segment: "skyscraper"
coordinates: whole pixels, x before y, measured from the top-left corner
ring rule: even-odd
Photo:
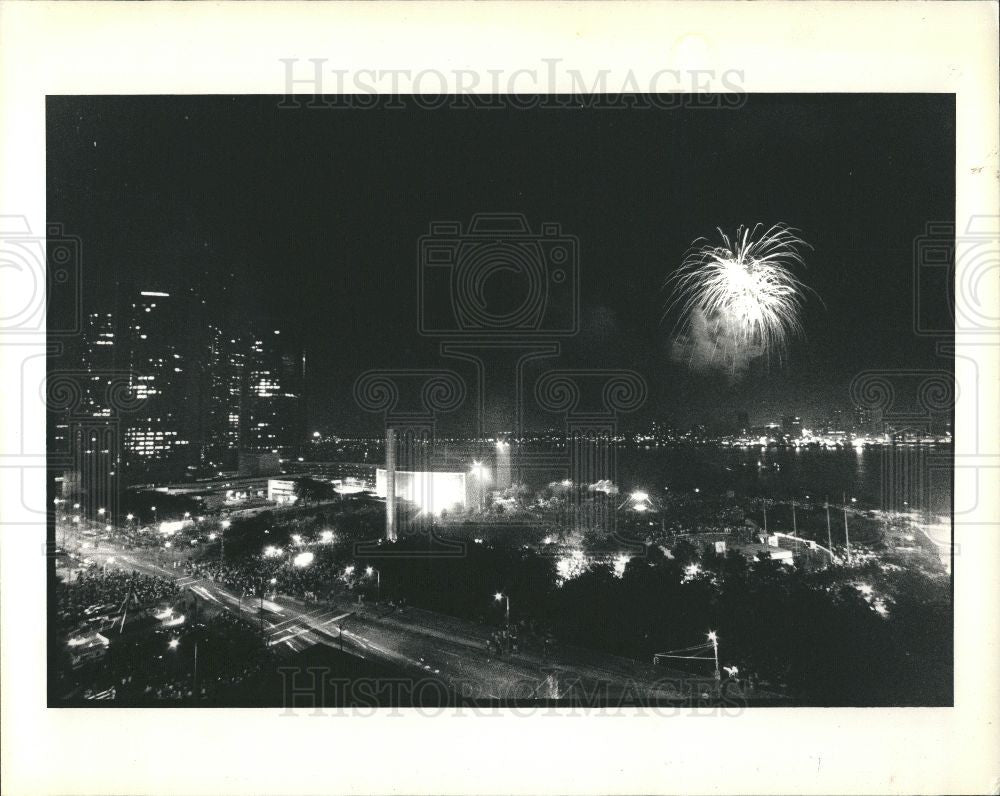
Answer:
[[[235,465],[246,419],[248,341],[242,333],[226,329],[211,321],[207,326],[207,340],[204,353],[204,372],[203,449],[202,459],[206,463],[221,467],[231,467]]]
[[[301,352],[287,336],[283,337],[280,329],[258,330],[252,333],[246,367],[248,374],[246,426],[241,447],[250,453],[272,453],[301,444],[304,433],[301,412],[304,371],[304,360]]]
[[[191,444],[195,431],[193,425],[198,413],[193,353],[190,297],[186,295],[143,290],[131,302],[127,333],[129,343],[130,389],[134,396],[143,402],[141,408],[130,417],[125,434],[125,448],[130,469],[178,470],[191,463],[193,451]]]
[[[102,313],[94,312],[86,316],[81,337],[81,365],[85,372],[82,387],[83,414],[93,417],[108,417],[112,414],[109,402],[108,390],[111,386],[117,364],[117,355],[121,352],[116,336],[114,315],[109,312]]]

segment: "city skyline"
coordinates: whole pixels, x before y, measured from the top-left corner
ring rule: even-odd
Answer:
[[[84,238],[84,307],[112,311],[115,298],[141,289],[174,291],[197,285],[221,315],[256,316],[301,338],[310,363],[305,389],[309,425],[378,428],[378,419],[358,410],[350,393],[354,378],[369,367],[440,365],[439,338],[418,331],[418,241],[440,220],[467,223],[475,212],[518,211],[534,226],[553,221],[579,244],[580,332],[561,338],[560,366],[628,367],[644,375],[651,395],[635,418],[644,423],[666,414],[682,425],[723,422],[750,406],[777,417],[790,413],[823,415],[846,402],[853,375],[877,367],[951,368],[930,339],[913,334],[913,309],[898,291],[912,280],[913,245],[932,223],[951,221],[953,187],[942,162],[952,157],[953,101],[945,96],[811,98],[752,96],[742,108],[707,114],[692,111],[636,113],[594,109],[485,112],[407,109],[339,113],[283,112],[265,98],[50,98],[50,216]],[[799,229],[810,248],[803,277],[819,297],[804,306],[805,340],[794,341],[785,367],[753,367],[740,379],[693,371],[671,358],[670,324],[661,318],[668,297],[661,286],[694,238],[768,219],[782,219]],[[590,156],[578,160],[565,151],[543,161],[522,145],[533,132],[552,140],[572,136]],[[390,134],[426,150],[434,168],[381,144]],[[553,205],[544,198],[553,187],[611,201]],[[92,211],[99,206],[116,217],[127,235],[111,235]],[[950,325],[949,302],[936,299],[928,310],[940,329]],[[460,411],[441,420],[459,427],[469,422]],[[545,427],[545,415],[536,413],[525,420]],[[284,152],[285,141],[295,141],[295,154]]]
[[[80,242],[79,304],[51,303],[50,330],[70,329],[48,357],[51,534],[50,703],[274,705],[289,699],[281,662],[319,660],[351,687],[389,677],[410,691],[378,697],[378,705],[509,703],[523,682],[530,702],[580,700],[605,681],[613,699],[770,705],[947,705],[953,701],[950,651],[953,363],[948,330],[952,296],[932,290],[942,252],[950,252],[954,98],[927,95],[763,96],[731,109],[634,112],[599,107],[428,112],[402,97],[397,109],[281,110],[266,97],[52,97],[48,99],[49,217]],[[320,702],[351,704],[350,694],[322,695]],[[776,615],[801,629],[784,634]]]

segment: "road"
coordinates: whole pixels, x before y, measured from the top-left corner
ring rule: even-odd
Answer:
[[[546,655],[528,651],[500,656],[487,654],[486,643],[492,627],[410,607],[401,612],[353,602],[346,595],[321,604],[305,604],[286,596],[243,597],[213,580],[189,575],[181,569],[162,565],[152,550],[145,548],[127,550],[114,542],[76,534],[73,528],[58,528],[59,535],[65,534],[67,549],[79,551],[101,565],[124,568],[169,579],[207,603],[259,624],[270,645],[297,652],[322,644],[363,658],[386,662],[411,673],[417,683],[421,678],[446,687],[465,698],[480,700],[523,700],[544,699],[585,700],[585,704],[672,703],[701,700],[713,690],[711,679],[582,648],[558,645]],[[757,703],[779,699],[777,695],[757,690],[751,697]]]

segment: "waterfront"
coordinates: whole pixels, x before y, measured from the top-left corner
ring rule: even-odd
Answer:
[[[732,490],[737,498],[761,497],[779,500],[808,499],[821,502],[828,496],[831,504],[839,503],[843,495],[855,498],[858,508],[917,512],[935,517],[947,517],[951,514],[953,458],[952,446],[915,446],[846,448],[744,447],[700,446],[618,449],[614,481],[622,491],[641,489],[658,496],[664,490],[676,493],[691,492],[696,489],[707,495],[722,494]],[[555,470],[534,475],[528,485],[537,488],[549,477],[554,480],[558,474]],[[898,490],[899,481],[905,481],[907,490]]]

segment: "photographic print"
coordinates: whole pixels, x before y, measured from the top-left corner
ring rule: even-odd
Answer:
[[[953,705],[954,268],[956,242],[982,233],[955,225],[955,99],[953,93],[771,94],[454,96],[50,95],[46,102],[47,228],[4,231],[26,257],[48,257],[48,707],[401,707],[873,707]]]

